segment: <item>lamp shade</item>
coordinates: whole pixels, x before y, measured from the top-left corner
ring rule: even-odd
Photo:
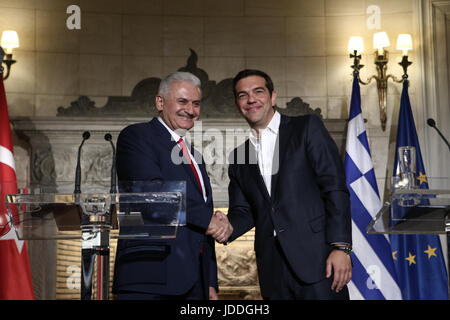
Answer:
[[[390,45],[389,39],[388,37],[386,33],[387,32],[378,32],[373,35],[373,47],[376,49],[378,49],[379,54],[383,54],[383,48],[391,46]]]
[[[403,54],[403,55],[407,55],[407,51],[413,49],[412,44],[412,38],[410,34],[399,34],[397,40],[397,50],[402,50]]]
[[[19,46],[19,41],[18,36],[16,31],[10,30],[6,30],[2,32],[1,42],[1,46],[5,49],[7,53],[11,53],[13,48],[18,48]]]
[[[351,37],[350,37],[348,45],[348,52],[353,53],[355,52],[353,51],[357,51],[357,53],[362,53],[364,49],[363,38],[359,36],[353,36]]]

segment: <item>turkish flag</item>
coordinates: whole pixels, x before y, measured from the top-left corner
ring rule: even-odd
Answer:
[[[0,72],[0,201],[0,300],[30,300],[34,298],[27,246],[25,241],[18,240],[14,229],[11,227],[12,223],[8,216],[4,197],[8,194],[13,194],[17,193],[16,173],[15,168],[9,118],[2,75]]]

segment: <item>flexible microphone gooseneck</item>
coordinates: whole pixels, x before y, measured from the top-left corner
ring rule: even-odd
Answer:
[[[104,137],[105,140],[110,142],[113,152],[112,166],[111,169],[111,182],[110,193],[117,193],[116,182],[116,152],[114,144],[112,141],[112,137],[110,133],[106,133]]]
[[[432,127],[437,131],[440,136],[444,141],[450,150],[450,144],[446,138],[443,135],[440,131],[436,126],[436,123],[434,119],[430,118],[428,119],[427,120],[427,124],[431,127]]]
[[[79,147],[78,152],[77,159],[77,163],[75,175],[75,185],[74,194],[80,194],[81,192],[80,186],[81,184],[81,171],[80,160],[81,150],[84,143],[84,142],[90,138],[90,133],[89,131],[85,131],[82,136],[84,138],[83,139]]]

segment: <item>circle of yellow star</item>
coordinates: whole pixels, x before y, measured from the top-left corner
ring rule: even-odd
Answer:
[[[423,183],[427,183],[428,182],[427,179],[426,175],[421,172],[419,172],[419,174],[416,179],[419,180],[419,185]]]
[[[393,260],[397,260],[396,253],[397,255],[398,251],[394,251],[393,250],[392,255]]]
[[[428,247],[428,249],[424,251],[424,252],[428,254],[428,259],[432,258],[431,257],[431,256],[435,256],[437,257],[436,253],[434,252],[438,249],[436,248],[431,248],[429,244]]]
[[[412,264],[416,264],[415,259],[416,256],[411,254],[411,252],[409,252],[409,256],[404,260],[408,260],[409,264],[410,267],[411,265]]]

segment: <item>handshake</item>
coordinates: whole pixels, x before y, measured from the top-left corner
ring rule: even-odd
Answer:
[[[219,243],[225,243],[232,233],[233,232],[233,228],[228,219],[226,215],[221,211],[216,211],[213,215],[211,219],[210,223],[206,232],[206,234],[211,236]]]

